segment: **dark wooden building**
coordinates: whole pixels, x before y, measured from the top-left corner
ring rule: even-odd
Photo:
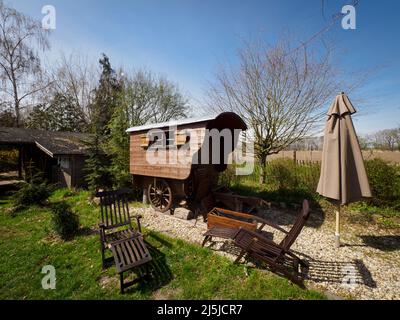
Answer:
[[[18,128],[0,127],[0,146],[19,149],[18,172],[20,178],[25,178],[32,171],[37,171],[43,173],[45,178],[50,182],[58,184],[61,187],[80,187],[85,185],[84,176],[83,172],[87,148],[84,141],[88,139],[88,135],[84,134],[68,132],[56,132]]]

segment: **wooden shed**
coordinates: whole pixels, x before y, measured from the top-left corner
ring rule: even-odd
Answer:
[[[172,209],[184,200],[186,204],[204,205],[218,179],[218,174],[227,168],[227,155],[235,149],[241,132],[247,129],[245,122],[237,114],[230,112],[225,112],[218,115],[199,118],[178,120],[164,123],[152,124],[130,128],[126,131],[130,134],[130,172],[133,176],[134,183],[144,189],[144,194],[148,199],[153,207],[162,212]]]
[[[20,128],[0,127],[0,146],[11,148],[18,149],[19,153],[18,167],[16,169],[20,178],[25,178],[32,170],[43,173],[44,176],[49,182],[57,184],[61,187],[81,187],[85,185],[83,168],[84,169],[87,148],[85,142],[88,138],[87,134],[68,132],[57,132]]]

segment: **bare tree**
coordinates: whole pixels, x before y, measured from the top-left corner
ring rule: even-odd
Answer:
[[[358,136],[358,138],[361,150],[366,150],[370,149],[372,145],[371,140],[371,135],[365,135],[363,136]]]
[[[149,71],[145,71],[141,70],[133,73],[125,82],[125,87],[122,99],[122,104],[124,104],[129,120],[131,126],[149,123],[156,123],[168,121],[174,119],[185,118],[188,112],[189,107],[186,99],[182,94],[177,86],[168,80],[162,77],[156,76]]]
[[[372,145],[377,149],[385,150],[394,151],[398,148],[400,151],[400,129],[386,129],[377,132],[371,136]]]
[[[68,56],[64,54],[49,68],[51,81],[52,85],[43,97],[42,101],[49,102],[56,96],[70,97],[78,110],[85,116],[85,121],[90,124],[91,116],[91,109],[90,107],[93,101],[95,89],[97,86],[100,75],[99,69],[92,63],[90,63],[87,57],[77,53],[73,53]]]
[[[338,88],[334,72],[330,60],[329,50],[319,58],[315,58],[306,48],[292,50],[288,41],[283,41],[272,47],[259,43],[245,43],[244,47],[239,51],[239,65],[237,69],[229,69],[223,68],[217,75],[217,81],[210,87],[210,107],[222,111],[232,111],[241,115],[250,127],[250,132],[254,139],[255,154],[263,169],[261,181],[265,182],[265,171],[267,156],[277,153],[305,136],[315,125],[322,115],[322,107],[326,107],[327,99],[332,99]]]
[[[1,91],[5,101],[11,100],[8,104],[13,106],[15,114],[16,126],[20,126],[22,122],[22,118],[21,111],[27,107],[26,101],[35,94],[44,89],[47,85],[42,82],[39,78],[41,74],[41,63],[39,55],[39,51],[44,51],[49,48],[48,33],[42,27],[40,22],[24,15],[12,8],[8,7],[0,0],[0,69]]]

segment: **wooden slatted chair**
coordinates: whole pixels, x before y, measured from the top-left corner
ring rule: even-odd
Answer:
[[[129,270],[142,265],[152,260],[151,256],[141,233],[140,215],[134,215],[137,223],[137,228],[133,227],[129,210],[127,196],[130,190],[128,189],[123,189],[119,190],[99,192],[95,195],[100,198],[101,216],[102,221],[99,225],[100,229],[100,235],[102,262],[104,269],[108,262],[113,260],[120,275],[121,291],[123,293],[125,288],[129,287],[139,279],[129,283],[124,283],[123,273]],[[106,251],[111,250],[113,256],[106,259]]]
[[[299,277],[299,267],[307,268],[308,264],[295,255],[290,249],[292,245],[296,240],[308,219],[310,214],[309,205],[308,201],[304,199],[302,209],[298,215],[295,222],[290,231],[287,231],[280,227],[274,224],[269,222],[268,225],[286,234],[283,240],[278,244],[265,237],[261,234],[247,229],[241,228],[235,236],[234,241],[235,245],[242,249],[242,250],[235,262],[238,263],[244,255],[246,255],[269,265],[272,271],[284,274],[284,275],[297,284],[302,285],[302,281]],[[293,268],[294,274],[290,271],[289,266]]]

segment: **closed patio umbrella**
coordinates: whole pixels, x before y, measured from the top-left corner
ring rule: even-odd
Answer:
[[[332,200],[337,204],[338,208],[336,212],[336,230],[335,237],[336,247],[340,247],[340,216],[341,206],[364,198],[371,197],[371,193],[362,155],[358,140],[351,117],[356,111],[345,93],[340,93],[335,99],[327,114],[328,116],[325,131],[320,178],[317,190],[319,194]]]

